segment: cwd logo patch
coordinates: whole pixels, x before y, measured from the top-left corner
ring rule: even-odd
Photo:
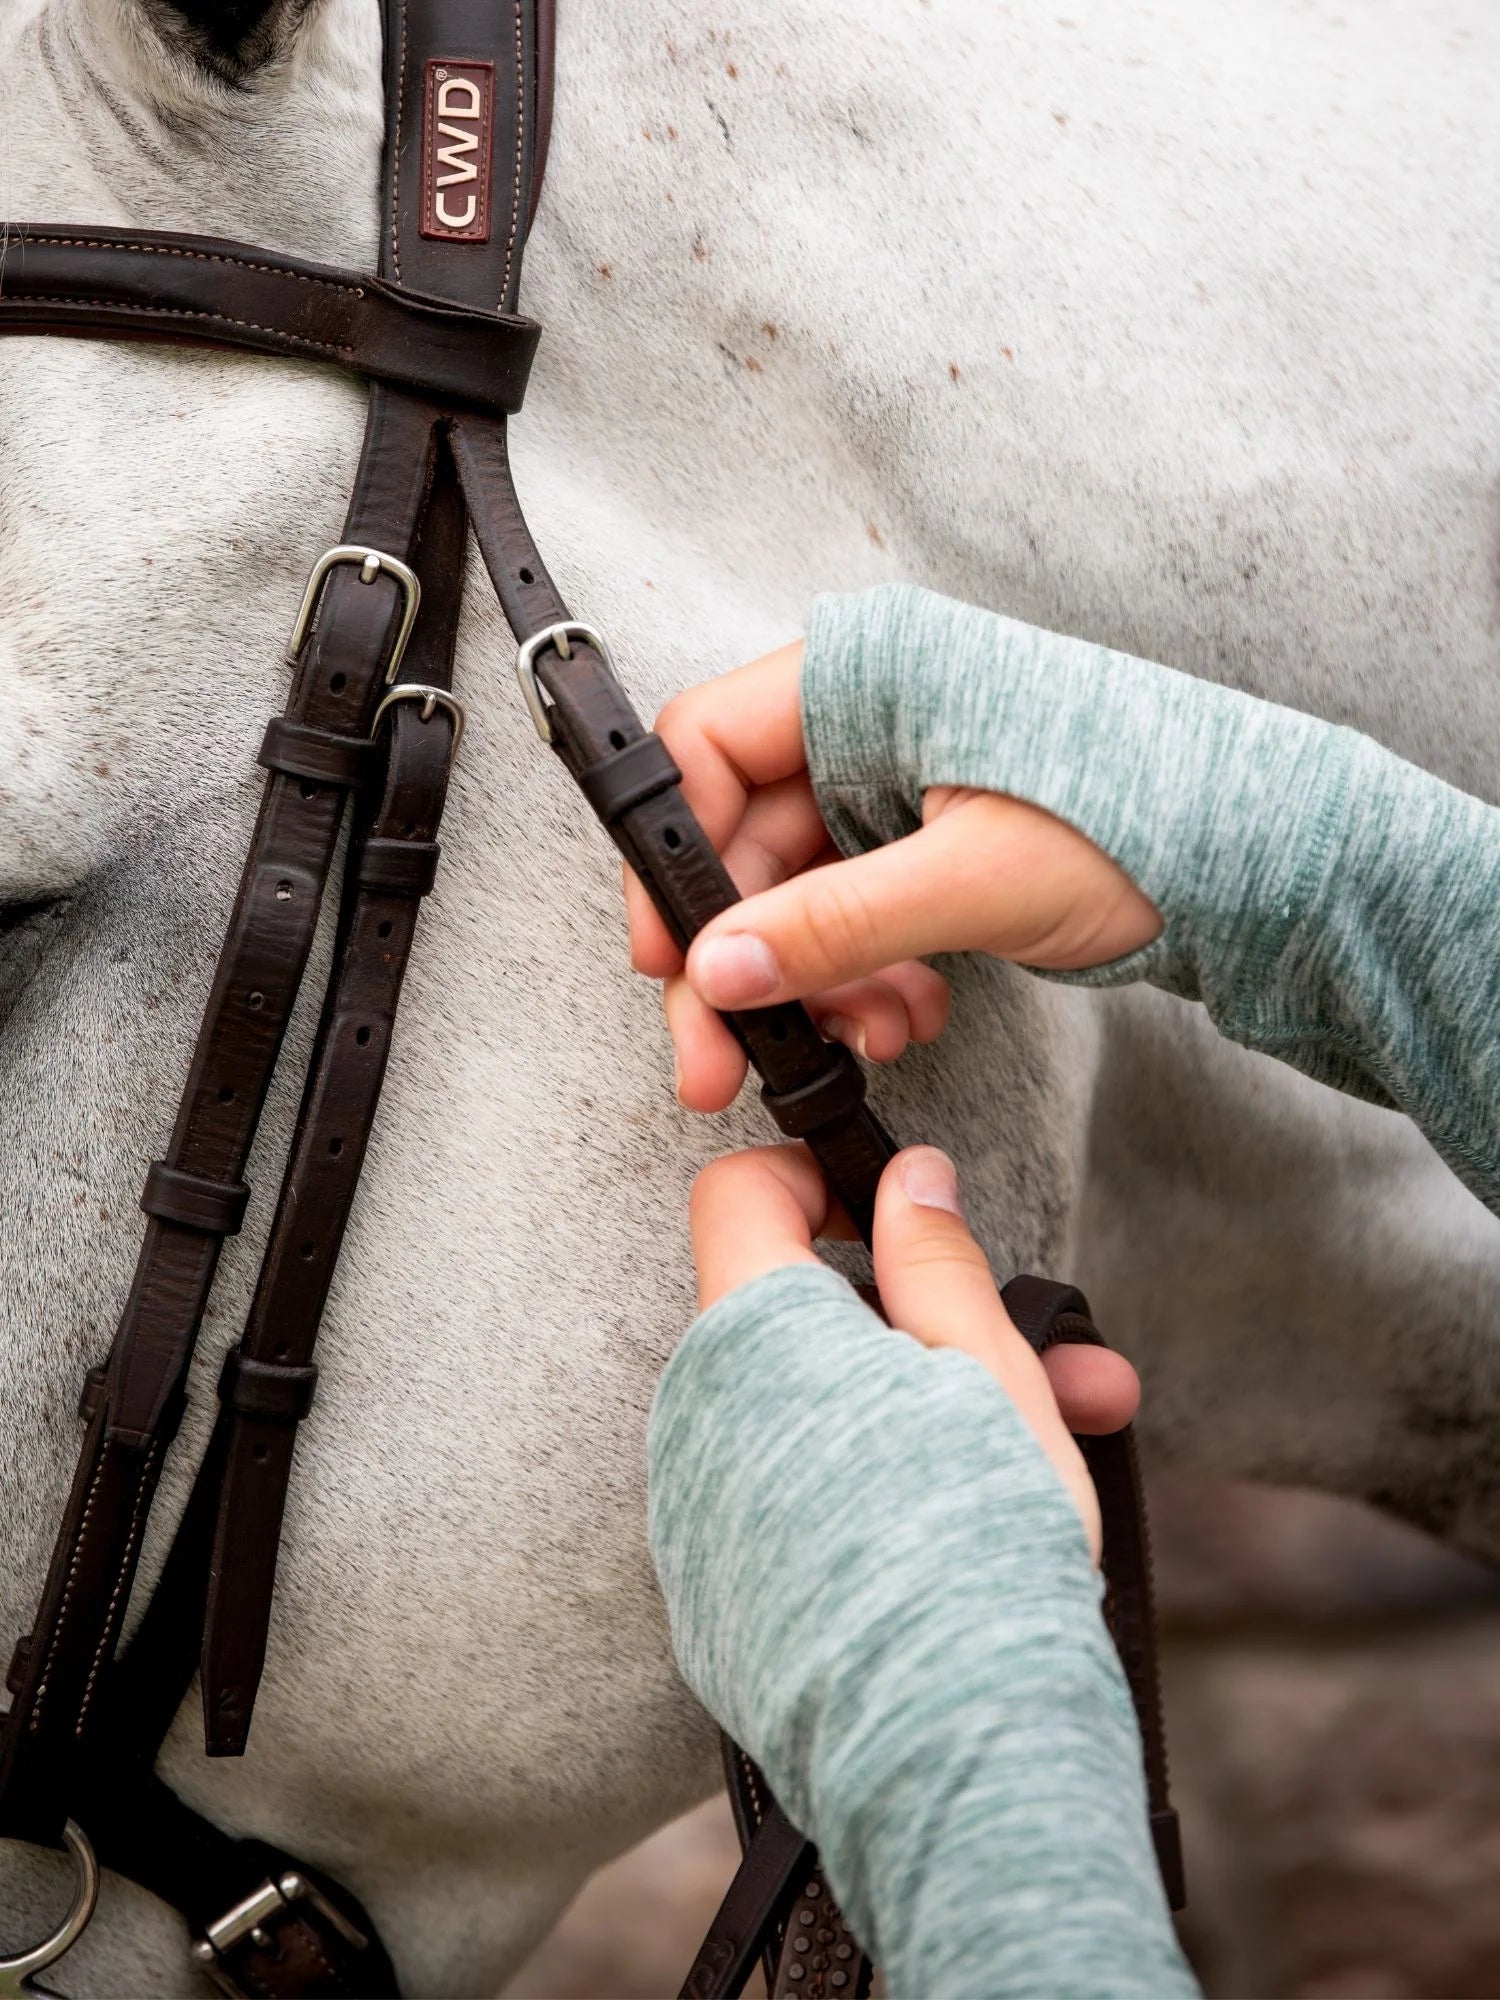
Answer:
[[[494,74],[493,63],[429,59],[426,65],[422,143],[422,195],[420,233],[429,238],[486,242],[490,234]]]

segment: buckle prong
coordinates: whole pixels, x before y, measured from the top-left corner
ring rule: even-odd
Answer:
[[[451,758],[456,759],[466,724],[466,711],[462,702],[448,690],[417,683],[403,683],[389,690],[377,707],[371,726],[371,736],[377,732],[383,714],[394,704],[405,701],[420,702],[420,720],[429,722],[437,706],[442,706],[453,717],[454,731]]]
[[[295,665],[308,634],[328,571],[341,564],[359,564],[359,582],[369,586],[382,572],[390,575],[403,593],[401,616],[386,673],[387,684],[394,682],[420,607],[421,587],[418,577],[406,563],[388,553],[362,545],[333,546],[316,561],[309,576],[288,649],[289,662]]]
[[[206,1927],[205,1934],[193,1942],[190,1952],[195,1962],[227,1994],[238,2000],[249,1990],[240,1983],[226,1958],[245,1941],[258,1950],[270,1949],[275,1942],[274,1933],[265,1926],[298,1902],[305,1902],[329,1923],[357,1950],[363,1950],[371,1942],[305,1876],[289,1870],[277,1879],[268,1878],[255,1890]]]
[[[551,709],[542,692],[536,673],[536,658],[550,645],[564,661],[572,659],[571,642],[575,638],[597,651],[611,675],[618,678],[607,642],[596,628],[577,620],[564,620],[539,630],[519,645],[515,672],[538,735],[548,746],[556,741],[556,730],[551,718]]]

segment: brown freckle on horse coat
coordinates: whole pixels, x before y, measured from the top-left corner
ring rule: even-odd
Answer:
[[[1002,346],[1000,352],[1005,359],[1010,362],[1014,361],[1015,357],[1013,348],[1006,346]]]
[[[676,142],[679,136],[678,130],[675,126],[669,125],[666,128],[666,133],[669,141]]]
[[[649,127],[643,126],[641,129],[644,140],[651,143],[653,135]]]
[[[778,338],[779,329],[775,323],[766,320],[762,324],[761,331],[769,340],[774,341]]]
[[[733,80],[738,80],[739,74],[738,68],[735,63],[731,62],[726,64],[726,73],[729,78]]]
[[[875,547],[883,549],[885,545],[883,538],[877,526],[872,520],[866,523],[867,537]]]
[[[712,256],[712,251],[700,235],[695,240],[692,247],[693,258],[698,261],[708,261]]]
[[[1054,110],[1052,116],[1055,122],[1061,127],[1066,127],[1068,122],[1068,117],[1065,112]]]
[[[758,373],[764,373],[763,364],[753,356],[746,356],[745,361],[745,366],[748,371]]]
[[[607,263],[600,263],[597,268],[598,274],[604,281],[608,282],[612,280],[612,267]]]
[[[955,361],[948,364],[948,371],[951,381],[956,383],[960,380],[961,372],[959,366]]]

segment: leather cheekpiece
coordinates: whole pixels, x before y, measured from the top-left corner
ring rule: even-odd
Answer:
[[[139,1205],[144,1212],[161,1220],[214,1235],[235,1235],[241,1228],[250,1191],[244,1182],[223,1183],[156,1161],[151,1164]]]

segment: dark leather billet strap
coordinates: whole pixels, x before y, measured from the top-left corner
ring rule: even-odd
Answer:
[[[1170,1908],[1184,1908],[1186,1892],[1178,1817],[1170,1802],[1165,1729],[1160,1690],[1149,1535],[1133,1432],[1129,1426],[1114,1434],[1076,1438],[1099,1496],[1103,1532],[1101,1565],[1106,1587],[1104,1613],[1128,1682],[1142,1742],[1151,1830],[1158,1863]],[[1032,1275],[1020,1275],[1003,1287],[1002,1296],[1013,1321],[1038,1354],[1057,1342],[1105,1345],[1081,1291]]]
[[[616,845],[635,869],[678,942],[685,945],[704,924],[739,899],[715,849],[667,773],[665,754],[639,718],[614,673],[592,644],[575,638],[566,661],[550,647],[538,659],[538,675],[551,705],[556,748],[567,768],[599,800],[599,774],[627,752],[655,774],[631,801],[604,794],[606,827]],[[788,1004],[727,1017],[765,1083],[765,1103],[784,1131],[806,1139],[861,1232],[869,1237],[876,1183],[897,1147],[866,1102],[863,1071],[845,1048],[824,1040],[801,1005]],[[568,613],[524,521],[511,478],[503,422],[459,417],[452,426],[452,445],[479,545],[518,642],[568,619]]]
[[[295,1421],[307,1408],[256,1408],[247,1385],[313,1380],[313,1352],[376,1114],[421,897],[432,887],[454,738],[453,716],[439,706],[423,721],[421,703],[403,700],[387,709],[382,728],[390,747],[383,792],[372,822],[356,829],[348,864],[335,961],[287,1169],[231,1383],[231,1412],[201,1651],[206,1749],[210,1755],[239,1755],[244,1749],[264,1661],[282,1522],[295,1442]],[[434,583],[460,573],[466,522],[450,468],[434,486],[415,565]],[[459,597],[453,590],[437,600],[406,665],[426,686],[448,686]]]
[[[790,1867],[779,1913],[763,1926],[758,1937],[767,1996],[805,1993],[826,2000],[865,2000],[873,1982],[874,1967],[854,1937],[828,1887],[815,1847],[808,1843]],[[743,1749],[724,1736],[721,1743],[729,1800],[746,1862],[759,1829],[781,1813],[761,1771]],[[738,1875],[722,1908],[738,1906]],[[722,1958],[722,1953],[704,1952],[699,1958]]]
[[[180,1418],[183,1384],[217,1261],[230,1199],[216,1217],[206,1213],[204,1189],[238,1185],[310,946],[345,807],[344,788],[269,771],[262,804],[166,1156],[147,1197],[160,1212],[164,1186],[200,1188],[200,1205],[192,1220],[151,1214],[135,1278],[111,1351],[105,1392],[91,1421],[0,1752],[0,1830],[55,1840],[66,1817],[73,1778],[127,1602],[163,1454]],[[397,587],[383,572],[364,582],[345,565],[330,572],[316,626],[293,671],[288,720],[339,735],[367,733],[391,640]],[[406,558],[412,554],[430,489],[434,413],[376,386],[346,537]]]
[[[223,345],[333,363],[420,394],[503,413],[519,410],[540,330],[533,321],[426,297],[377,278],[213,238],[28,223],[9,225],[0,256],[0,333],[41,331]]]
[[[783,1928],[798,1882],[816,1867],[816,1853],[773,1802],[757,1822],[743,1833],[744,1856],[710,1925],[681,1990],[681,2000],[712,2000],[741,1993],[767,1936]]]

